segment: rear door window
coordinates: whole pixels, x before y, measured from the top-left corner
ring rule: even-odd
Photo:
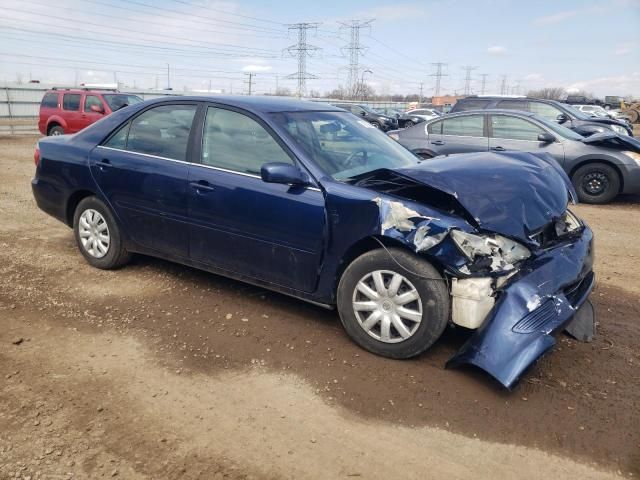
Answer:
[[[491,115],[492,137],[495,138],[530,141],[538,141],[538,135],[546,132],[542,128],[528,121],[521,118],[504,115]]]
[[[58,102],[58,94],[56,93],[48,93],[46,94],[45,94],[42,101],[41,106],[47,108],[57,108]]]
[[[132,120],[126,141],[126,150],[175,160],[186,161],[187,157],[187,150],[189,137],[197,107],[195,104],[184,104],[182,105],[164,105],[149,109]],[[112,146],[111,142],[117,143],[123,141],[118,132],[107,142],[106,146]]]
[[[469,115],[451,118],[443,120],[442,125],[442,134],[445,135],[461,136],[480,137],[484,137],[484,115]]]
[[[81,94],[63,94],[63,109],[70,111],[80,111],[80,106]]]

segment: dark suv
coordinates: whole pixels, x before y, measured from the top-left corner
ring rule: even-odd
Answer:
[[[354,104],[338,103],[333,105],[339,108],[349,111],[355,115],[361,117],[375,127],[385,131],[393,130],[399,128],[398,119],[377,112],[367,105],[359,104]]]
[[[551,100],[523,97],[485,96],[471,96],[457,101],[450,113],[473,110],[496,109],[504,109],[526,111],[534,113],[548,120],[554,121],[585,136],[612,130],[618,134],[632,136],[632,128],[624,122],[607,118],[596,118],[588,116],[582,112],[566,104]]]

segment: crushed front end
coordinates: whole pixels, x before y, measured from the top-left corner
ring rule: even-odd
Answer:
[[[586,225],[581,225],[578,230],[563,238],[558,238],[548,246],[543,245],[524,260],[509,274],[495,278],[492,291],[486,292],[495,302],[475,332],[454,357],[449,360],[447,366],[470,364],[478,367],[489,373],[507,388],[511,388],[526,369],[555,344],[554,334],[577,323],[573,328],[584,333],[587,338],[592,335],[595,318],[588,297],[593,288],[595,280],[593,269],[593,234]],[[453,301],[455,310],[456,298],[454,294]]]

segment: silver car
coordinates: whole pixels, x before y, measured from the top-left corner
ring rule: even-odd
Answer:
[[[537,152],[544,151],[554,157],[568,174],[576,188],[580,201],[598,204],[607,203],[620,193],[640,193],[640,142],[632,137],[619,135],[614,132],[599,133],[586,138],[569,129],[535,114],[511,110],[481,110],[447,115],[401,131],[388,132],[390,136],[422,158],[469,152],[500,152],[512,150]]]

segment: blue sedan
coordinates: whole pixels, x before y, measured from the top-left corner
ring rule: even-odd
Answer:
[[[132,253],[156,256],[255,284],[330,308],[336,307],[348,336],[365,349],[390,358],[409,358],[422,353],[437,341],[449,323],[476,330],[448,365],[476,364],[509,389],[532,363],[554,344],[554,334],[564,329],[586,338],[593,334],[594,312],[587,298],[594,284],[591,230],[567,208],[575,196],[570,180],[554,160],[544,154],[487,152],[425,162],[361,119],[325,104],[264,97],[170,97],[133,105],[112,114],[77,134],[41,139],[35,152],[36,172],[31,186],[39,208],[73,228],[78,248],[89,264],[109,270],[126,264]]]

